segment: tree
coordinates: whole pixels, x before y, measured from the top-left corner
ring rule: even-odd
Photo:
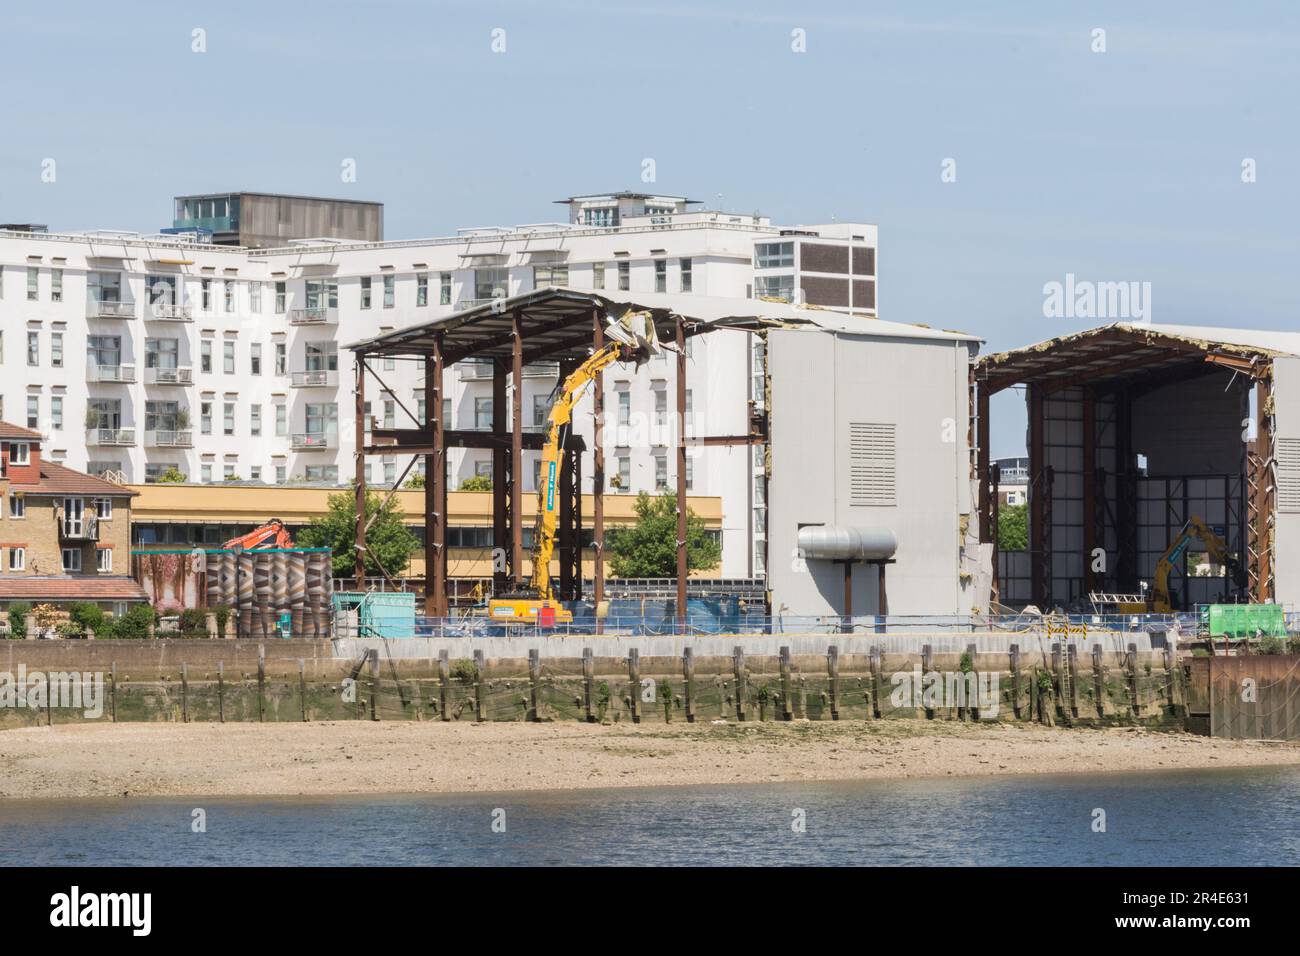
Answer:
[[[427,486],[424,475],[417,472],[411,474],[403,486],[404,489],[415,490],[423,489]]]
[[[483,492],[488,492],[492,490],[493,486],[491,478],[485,475],[476,475],[464,480],[460,486],[460,491]]]
[[[166,470],[155,479],[155,483],[184,483],[186,480],[186,476],[173,466],[169,466]]]
[[[668,494],[653,498],[644,491],[637,495],[635,507],[638,522],[631,527],[610,530],[608,543],[612,553],[612,568],[618,577],[671,577],[676,575],[677,529],[676,499]],[[687,570],[708,570],[720,564],[721,545],[709,534],[702,519],[687,509]]]
[[[1003,505],[998,511],[998,549],[1008,551],[1025,551],[1028,546],[1027,504],[1019,505]]]
[[[367,522],[365,570],[367,575],[381,575],[398,576],[408,567],[411,554],[418,548],[418,541],[403,523],[403,513],[396,498],[385,500],[374,492],[367,492],[365,509]],[[315,518],[298,536],[299,545],[307,547],[329,547],[333,553],[332,567],[335,575],[349,578],[355,571],[355,492],[341,492],[329,496],[327,514]]]

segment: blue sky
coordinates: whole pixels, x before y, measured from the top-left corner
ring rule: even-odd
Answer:
[[[1295,329],[1300,143],[1300,8],[1291,3],[1001,3],[811,3],[425,2],[304,3],[20,5],[7,10],[0,46],[9,79],[5,135],[0,138],[0,219],[74,228],[155,229],[168,223],[173,194],[239,188],[381,199],[389,238],[435,235],[463,226],[552,220],[551,200],[575,193],[639,186],[642,158],[656,160],[657,189],[792,223],[854,218],[880,224],[881,317],[977,332],[994,351],[1085,328],[1095,321],[1043,318],[1043,285],[1071,273],[1086,280],[1151,282],[1153,321]],[[1024,427],[1020,393],[1007,393],[994,406],[993,455],[1020,454]],[[339,182],[342,159],[357,160],[357,183]],[[57,160],[57,182],[40,182],[41,161]],[[492,29],[506,30],[506,53],[490,51]],[[207,53],[191,52],[193,29],[206,30]],[[791,52],[793,29],[806,30],[807,53]],[[944,159],[956,159],[957,182],[940,182]],[[1257,182],[1240,182],[1245,157],[1257,162]],[[1106,53],[1091,52],[1094,28],[1106,30]]]

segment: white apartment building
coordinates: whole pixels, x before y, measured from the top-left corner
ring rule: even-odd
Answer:
[[[857,222],[781,228],[762,216],[693,210],[687,198],[627,192],[567,198],[567,222],[469,228],[447,237],[377,242],[305,239],[272,249],[217,245],[187,236],[0,230],[0,419],[42,431],[50,459],[99,475],[113,472],[132,482],[150,482],[173,468],[192,482],[246,481],[348,483],[354,471],[353,370],[339,355],[348,344],[404,325],[436,318],[488,299],[551,285],[618,294],[663,292],[739,298],[770,296],[875,316],[877,227]],[[667,354],[636,374],[617,367],[605,374],[607,493],[633,493],[675,487],[675,433],[671,426],[676,365]],[[723,577],[763,574],[763,450],[739,447],[692,448],[687,474],[689,493],[723,498]],[[747,332],[725,332],[691,339],[687,433],[735,436],[747,430],[746,399],[762,401],[762,343]],[[421,367],[390,359],[374,370],[386,386],[367,385],[369,419],[383,427],[408,427],[423,414]],[[445,415],[451,429],[489,428],[492,420],[491,369],[462,364],[449,371]],[[526,368],[522,382],[525,428],[542,426],[557,379],[555,364]],[[491,452],[459,449],[450,460],[451,486],[491,471]],[[396,482],[407,461],[370,459],[369,482]],[[536,490],[532,452],[525,452],[524,493]],[[591,442],[590,414],[574,419]],[[582,487],[592,490],[589,466]]]

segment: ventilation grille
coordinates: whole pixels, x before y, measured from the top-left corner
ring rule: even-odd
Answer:
[[[850,506],[891,506],[896,504],[896,458],[895,425],[851,422],[849,426]]]
[[[1276,505],[1279,513],[1300,513],[1300,438],[1277,438],[1276,443],[1276,468],[1277,490]]]

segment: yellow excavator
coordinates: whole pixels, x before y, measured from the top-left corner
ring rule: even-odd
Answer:
[[[1229,550],[1226,542],[1199,517],[1192,516],[1159,559],[1156,566],[1153,585],[1142,603],[1133,604],[1119,604],[1118,609],[1124,613],[1170,613],[1174,610],[1169,589],[1169,577],[1175,565],[1182,558],[1192,540],[1199,540],[1204,544],[1209,560],[1225,567],[1236,585],[1240,588],[1244,583],[1244,576],[1236,557]]]
[[[550,564],[555,548],[558,519],[558,488],[560,471],[563,466],[562,439],[571,422],[573,409],[587,387],[603,369],[616,362],[635,363],[638,367],[659,352],[654,323],[649,312],[631,311],[609,323],[605,330],[607,344],[597,350],[564,380],[549,413],[547,437],[543,447],[539,473],[537,516],[531,553],[532,575],[530,586],[520,592],[494,597],[488,601],[487,617],[494,622],[508,624],[560,624],[573,622],[572,612],[558,603],[551,584]]]

